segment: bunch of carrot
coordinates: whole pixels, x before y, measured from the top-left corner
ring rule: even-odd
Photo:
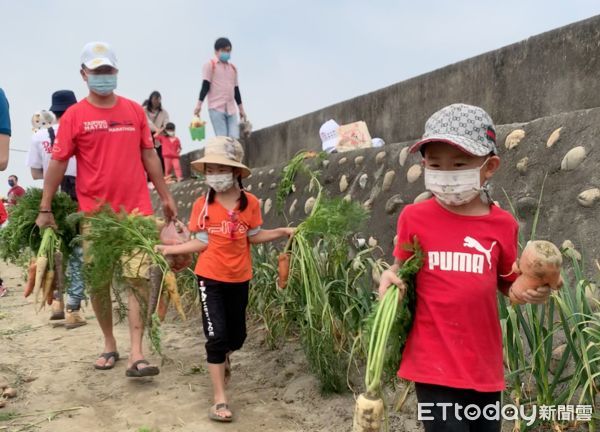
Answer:
[[[27,284],[25,288],[24,296],[27,297],[33,293],[35,295],[36,303],[40,303],[40,311],[46,302],[49,306],[52,302],[54,291],[58,290],[61,296],[64,286],[63,257],[60,248],[60,240],[52,228],[47,228],[43,231],[41,244],[36,257],[31,259],[28,271],[28,277]]]

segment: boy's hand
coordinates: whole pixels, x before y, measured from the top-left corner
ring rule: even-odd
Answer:
[[[198,118],[201,111],[202,105],[202,103],[199,99],[195,107],[193,112],[195,117],[196,115]]]
[[[531,304],[541,304],[545,303],[548,299],[552,291],[551,287],[547,286],[542,286],[535,289],[528,289],[524,291],[518,292],[511,288],[509,292],[509,297],[513,303],[522,304],[530,303]]]
[[[391,270],[385,270],[381,275],[380,282],[378,290],[380,300],[383,298],[388,288],[392,285],[396,285],[402,293],[406,290],[406,286],[402,280]]]

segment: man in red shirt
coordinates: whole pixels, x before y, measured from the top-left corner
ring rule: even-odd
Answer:
[[[70,157],[75,156],[77,161],[77,183],[76,188],[80,211],[90,213],[106,203],[116,211],[136,212],[152,216],[153,212],[145,175],[148,175],[161,199],[165,218],[170,219],[176,217],[176,207],[164,181],[160,162],[154,148],[145,113],[140,105],[114,93],[117,82],[117,60],[114,52],[108,44],[101,42],[92,42],[85,45],[81,58],[81,75],[89,89],[89,95],[66,111],[61,120],[61,125],[53,147],[53,154],[44,181],[44,190],[37,222],[40,228],[55,225],[51,209],[52,199],[64,175]],[[128,360],[127,376],[135,377],[157,375],[159,371],[158,367],[150,365],[144,358],[142,349],[143,327],[140,305],[130,286],[128,302],[129,326],[131,341],[131,350]],[[95,368],[101,370],[112,369],[119,357],[113,331],[112,314],[109,287],[94,296],[92,302],[95,313],[104,336],[104,350],[95,363]]]
[[[7,197],[9,205],[14,205],[18,202],[16,200],[25,194],[25,189],[18,185],[18,178],[15,174],[8,177],[8,183],[11,188],[8,192]]]

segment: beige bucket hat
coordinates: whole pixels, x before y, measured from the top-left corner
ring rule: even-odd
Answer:
[[[191,162],[191,166],[196,170],[201,172],[205,172],[205,164],[219,164],[239,168],[241,169],[243,178],[248,177],[251,173],[250,169],[241,162],[244,156],[244,151],[241,144],[233,138],[221,136],[206,139],[205,143],[204,156],[197,160]]]

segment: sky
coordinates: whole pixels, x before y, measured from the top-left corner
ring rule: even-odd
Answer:
[[[0,38],[4,50],[0,62],[0,84],[9,98],[13,131],[9,168],[0,174],[0,195],[6,195],[8,174],[17,174],[23,186],[42,185],[32,180],[25,162],[31,136],[31,117],[34,112],[49,108],[51,95],[57,89],[72,89],[79,99],[87,96],[87,89],[79,74],[81,48],[89,41],[107,41],[117,53],[120,69],[117,93],[141,103],[154,90],[161,91],[163,105],[176,125],[185,153],[199,147],[191,140],[187,128],[200,90],[202,65],[214,55],[214,41],[221,36],[228,36],[233,44],[232,60],[239,72],[240,88],[246,111],[255,130],[287,120],[324,107],[525,39],[531,36],[600,14],[600,3],[596,0],[453,0],[370,0],[276,0],[239,0],[217,1],[183,0],[0,0]],[[203,118],[209,119],[204,106]]]

